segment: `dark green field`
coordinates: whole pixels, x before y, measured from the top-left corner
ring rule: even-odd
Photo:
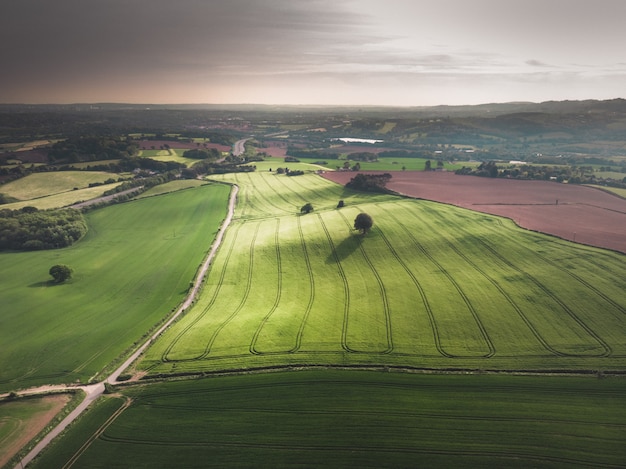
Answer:
[[[626,459],[626,382],[622,379],[477,375],[422,375],[324,369],[326,370],[225,377],[123,388],[121,398],[108,398],[71,429],[65,440],[45,453],[33,467],[38,468],[64,467],[70,461],[72,468],[155,467],[461,467],[465,468],[488,467],[548,468],[565,467],[621,467]]]

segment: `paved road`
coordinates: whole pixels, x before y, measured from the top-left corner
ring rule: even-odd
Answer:
[[[83,386],[67,386],[63,385],[43,386],[20,391],[19,396],[29,395],[56,390],[81,389],[85,392],[86,396],[82,403],[78,406],[37,444],[14,468],[19,469],[24,467],[30,462],[57,436],[88,407],[95,400],[102,395],[105,389],[105,383],[115,384],[123,371],[130,366],[149,345],[165,330],[192,304],[200,289],[207,271],[221,244],[224,235],[233,218],[239,186],[233,185],[230,196],[227,216],[223,222],[209,253],[205,259],[198,272],[192,288],[186,299],[179,307],[173,316],[161,327],[120,366],[102,382]]]
[[[232,152],[234,156],[239,156],[245,152],[245,142],[251,138],[246,138],[244,139],[238,140],[233,146],[233,150]]]

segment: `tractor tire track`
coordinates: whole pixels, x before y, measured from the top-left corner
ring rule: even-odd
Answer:
[[[442,274],[449,280],[463,301],[474,320],[489,351],[481,356],[485,358],[489,358],[495,355],[496,351],[495,347],[470,300],[460,286],[454,279],[452,275],[443,267],[413,235],[410,231],[392,212],[388,212],[388,214],[405,232],[416,248],[437,267]],[[461,358],[464,356],[458,355],[452,355],[456,358]]]
[[[125,410],[129,408],[133,400],[127,397],[124,403],[98,428],[76,452],[72,455],[62,467],[62,469],[68,469],[73,466],[82,455],[91,445],[94,441],[103,435],[106,430]]]
[[[280,224],[280,219],[276,219],[276,226],[274,240],[275,238],[275,247],[277,266],[277,291],[275,300],[269,311],[262,320],[255,332],[249,347],[250,354],[257,355],[263,354],[261,352],[257,351],[256,346],[261,331],[274,312],[275,312],[280,302],[282,291],[282,270],[280,250],[279,240]]]
[[[381,293],[385,323],[387,347],[384,351],[380,352],[387,355],[393,351],[393,342],[391,324],[391,318],[388,298],[385,286],[377,270],[372,263],[361,243],[359,245],[359,249],[368,266],[376,279]],[[349,228],[349,229],[353,228],[343,212],[339,212],[339,214]]]
[[[204,353],[196,359],[202,360],[206,358],[210,353],[213,345],[219,334],[237,315],[243,308],[251,291],[254,262],[254,248],[261,222],[257,223],[253,237],[250,243],[249,254],[249,265],[246,286],[243,295],[239,304],[235,309],[217,328],[214,332],[206,345]]]
[[[205,308],[186,326],[176,336],[165,349],[160,360],[163,362],[179,361],[181,360],[170,360],[168,356],[176,345],[189,330],[191,329],[204,317],[214,304],[218,297],[225,277],[230,258],[234,250],[239,232],[246,222],[242,221],[236,228],[223,265],[220,273],[220,277],[211,299]]]
[[[305,326],[308,320],[308,318],[312,309],[315,297],[315,283],[311,264],[303,232],[300,218],[298,216],[297,221],[297,225],[301,244],[307,269],[309,281],[310,291],[309,300],[298,331],[295,345],[289,352],[294,353],[298,352],[300,349]]]
[[[575,322],[591,337],[597,342],[604,351],[599,354],[566,354],[566,356],[583,358],[586,357],[608,357],[612,355],[612,348],[581,319],[559,298],[552,292],[541,282],[533,276],[521,268],[516,266],[501,255],[481,236],[473,237],[488,251],[510,269],[515,271],[532,283],[543,292],[546,296],[550,298]],[[432,215],[434,210],[426,208],[426,209]],[[457,229],[463,229],[457,225]],[[439,215],[435,211],[434,215]]]
[[[413,283],[420,295],[423,304],[427,314],[433,335],[433,339],[437,350],[441,355],[447,358],[452,358],[453,355],[446,353],[442,346],[436,322],[431,308],[423,288],[415,276],[398,254],[382,230],[378,230],[381,237],[394,257],[411,279]]]
[[[354,353],[356,351],[351,349],[347,344],[347,331],[349,319],[350,298],[350,294],[348,281],[342,266],[341,265],[340,260],[328,229],[321,215],[318,212],[317,216],[326,235],[331,251],[334,260],[337,266],[339,274],[342,280],[345,300],[344,303],[344,309],[341,345],[345,351]]]

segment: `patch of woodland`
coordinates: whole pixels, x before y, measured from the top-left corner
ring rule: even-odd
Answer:
[[[60,248],[69,246],[81,238],[87,231],[87,225],[82,213],[73,209],[49,210],[41,211],[34,207],[25,207],[19,210],[10,210],[6,209],[0,210],[0,250],[8,250],[27,251]]]
[[[383,193],[389,192],[385,185],[392,179],[392,175],[388,173],[378,174],[369,174],[359,173],[348,182],[345,186],[351,189],[361,191]]]

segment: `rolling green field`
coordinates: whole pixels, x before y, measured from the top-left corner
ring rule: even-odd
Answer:
[[[2,307],[0,318],[0,391],[8,391],[46,383],[86,382],[124,352],[171,312],[183,299],[199,265],[210,247],[221,222],[225,217],[229,186],[213,184],[201,187],[103,208],[86,214],[89,231],[81,241],[67,249],[38,252],[0,252],[0,300]],[[58,263],[67,264],[75,270],[71,281],[58,285],[50,284],[49,268]]]
[[[291,177],[263,172],[221,176],[220,180],[235,182],[241,187],[236,217],[208,276],[205,288],[193,308],[148,350],[138,368],[153,374],[186,373],[300,364],[381,365],[404,367],[516,370],[624,370],[626,357],[626,265],[623,255],[574,244],[551,237],[518,229],[508,220],[440,204],[383,195],[357,194],[314,175]],[[371,214],[376,225],[366,237],[352,231],[353,220],[361,210]],[[309,215],[299,215],[299,207],[310,201],[316,210]],[[340,198],[347,206],[335,209]]]
[[[569,467],[620,467],[626,459],[626,393],[623,379],[478,375],[471,376],[408,374],[332,370],[328,369],[285,373],[272,373],[154,384],[121,389],[121,397],[106,398],[70,430],[65,438],[35,461],[34,468],[66,467],[81,468],[142,467],[361,467],[481,467],[546,468]]]

